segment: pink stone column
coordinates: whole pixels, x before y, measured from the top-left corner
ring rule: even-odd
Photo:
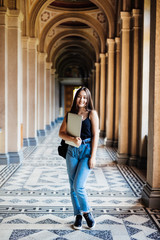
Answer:
[[[37,127],[38,129],[37,134],[38,132],[38,136],[45,136],[46,132],[45,134],[46,115],[46,60],[47,54],[45,53],[38,52],[38,69],[37,67],[38,75],[37,79],[38,91],[38,111],[37,116],[38,120],[37,122],[38,126]]]
[[[131,16],[130,12],[121,12],[121,67],[120,88],[120,100],[119,104],[120,108],[119,114],[120,120],[119,125],[119,129],[118,150],[118,163],[120,163],[124,164],[127,162],[128,158],[129,145],[128,141],[129,135],[129,91],[130,71],[130,32]]]
[[[35,38],[30,38],[29,41],[29,71],[28,69],[29,75],[29,115],[29,145],[32,146],[37,145],[37,48],[38,40]]]
[[[141,100],[139,96],[140,96],[141,92],[142,70],[141,71],[142,67],[141,60],[142,59],[141,52],[141,29],[142,31],[141,24],[141,20],[142,16],[141,14],[141,10],[137,9],[133,9],[132,12],[132,17],[133,27],[132,31],[133,41],[132,40],[133,48],[133,62],[132,67],[133,65],[132,84],[132,102],[130,110],[131,118],[131,132],[130,145],[131,147],[130,152],[129,165],[137,165],[139,152],[139,144],[140,124],[140,116],[141,118],[140,112]]]
[[[115,54],[116,54],[115,58],[116,60],[115,65],[116,67],[115,72],[116,70],[115,77],[115,109],[114,113],[115,117],[114,120],[114,142],[113,144],[116,148],[118,145],[118,138],[119,122],[119,93],[120,77],[120,38],[116,37],[115,40],[115,49],[116,47]]]
[[[22,13],[18,10],[8,10],[8,43],[7,41],[8,47],[8,84],[8,151],[9,155],[10,163],[19,163],[23,157],[21,149],[22,133],[22,107],[21,102],[22,104],[22,75],[21,68],[22,70],[21,62],[22,64],[21,47],[21,22],[23,18]]]
[[[151,29],[150,54],[150,69],[149,90],[150,88],[149,95],[149,122],[148,135],[147,168],[147,173],[146,184],[142,192],[142,199],[146,205],[150,208],[156,208],[160,209],[160,140],[159,142],[160,136],[160,79],[160,69],[159,65],[160,61],[160,31],[159,33],[160,25],[160,0],[151,1],[151,24],[150,29]]]
[[[51,86],[51,69],[52,63],[48,62],[46,62],[46,130],[51,130],[51,95],[52,91]]]
[[[115,70],[114,67],[115,49],[114,51],[115,45],[115,40],[113,39],[107,39],[108,49],[108,69],[107,86],[107,99],[106,116],[107,116],[106,123],[106,146],[111,146],[113,145],[114,131],[113,132],[114,124],[114,74]]]
[[[7,38],[7,9],[3,7],[0,7],[0,74],[0,123],[0,165],[7,164],[9,163],[9,157],[7,153],[8,151],[8,141],[7,137],[8,129],[8,125],[7,106],[8,101],[7,97],[8,93],[7,74],[8,73],[7,68],[7,55],[8,51]]]
[[[28,102],[29,98],[28,96],[29,90],[28,66],[28,44],[29,38],[27,37],[22,37],[22,49],[23,63],[22,65],[23,69],[22,73],[23,71],[23,146],[28,146],[29,128],[29,106]]]
[[[56,69],[51,69],[51,121],[53,127],[55,124],[55,75]]]
[[[100,117],[99,115],[100,119],[100,134],[101,136],[105,136],[105,115],[106,99],[106,54],[102,53],[101,52],[100,57],[101,60],[100,65],[101,70],[100,73],[101,73],[100,76]]]

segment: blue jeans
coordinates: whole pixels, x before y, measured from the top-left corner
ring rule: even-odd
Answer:
[[[86,191],[85,189],[85,185],[88,177],[91,170],[89,169],[88,162],[89,158],[90,160],[91,152],[91,142],[87,142],[89,143],[82,143],[79,148],[74,147],[69,145],[68,148],[66,158],[67,170],[69,178],[70,186],[71,199],[72,201],[74,211],[74,215],[83,214],[80,212],[88,212],[90,208],[88,204]]]

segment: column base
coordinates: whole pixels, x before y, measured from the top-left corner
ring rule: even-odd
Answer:
[[[0,165],[8,165],[9,163],[9,155],[4,153],[5,154],[0,154]]]
[[[53,127],[55,126],[55,122],[53,120],[51,123],[52,128]]]
[[[62,122],[64,118],[65,117],[58,117],[58,122]]]
[[[36,146],[37,144],[37,138],[31,138],[27,139],[29,140],[29,146]]]
[[[52,129],[51,125],[46,125],[46,130],[50,130],[49,131]]]
[[[130,156],[128,161],[128,165],[131,166],[137,166],[138,160],[137,156]]]
[[[107,139],[105,142],[106,147],[112,147],[113,145],[113,140],[111,140]]]
[[[127,163],[128,159],[128,155],[126,154],[117,153],[117,160],[118,164],[121,164],[125,165]]]
[[[16,164],[20,163],[23,159],[23,152],[21,151],[17,152],[8,152],[9,158],[9,163],[11,164],[15,164],[16,162]]]
[[[153,208],[160,209],[160,189],[152,188],[151,187],[148,183],[144,186],[142,193],[142,200],[146,207]]]
[[[25,147],[29,146],[29,143],[28,138],[23,138],[23,146]]]
[[[105,131],[104,130],[100,130],[100,137],[104,138],[105,136]]]
[[[45,130],[41,129],[43,130],[37,130],[37,136],[45,136],[46,134]]]

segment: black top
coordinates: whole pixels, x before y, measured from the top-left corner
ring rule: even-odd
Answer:
[[[92,136],[92,131],[91,120],[89,118],[89,113],[88,116],[85,120],[82,121],[81,134],[81,139],[83,140],[89,138],[93,137]]]

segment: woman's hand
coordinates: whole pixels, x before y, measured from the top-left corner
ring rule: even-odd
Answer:
[[[88,165],[90,169],[93,169],[95,167],[96,163],[96,159],[93,157],[91,157],[88,162]]]
[[[83,140],[79,137],[75,137],[74,139],[74,143],[79,147],[81,145],[82,141]]]

